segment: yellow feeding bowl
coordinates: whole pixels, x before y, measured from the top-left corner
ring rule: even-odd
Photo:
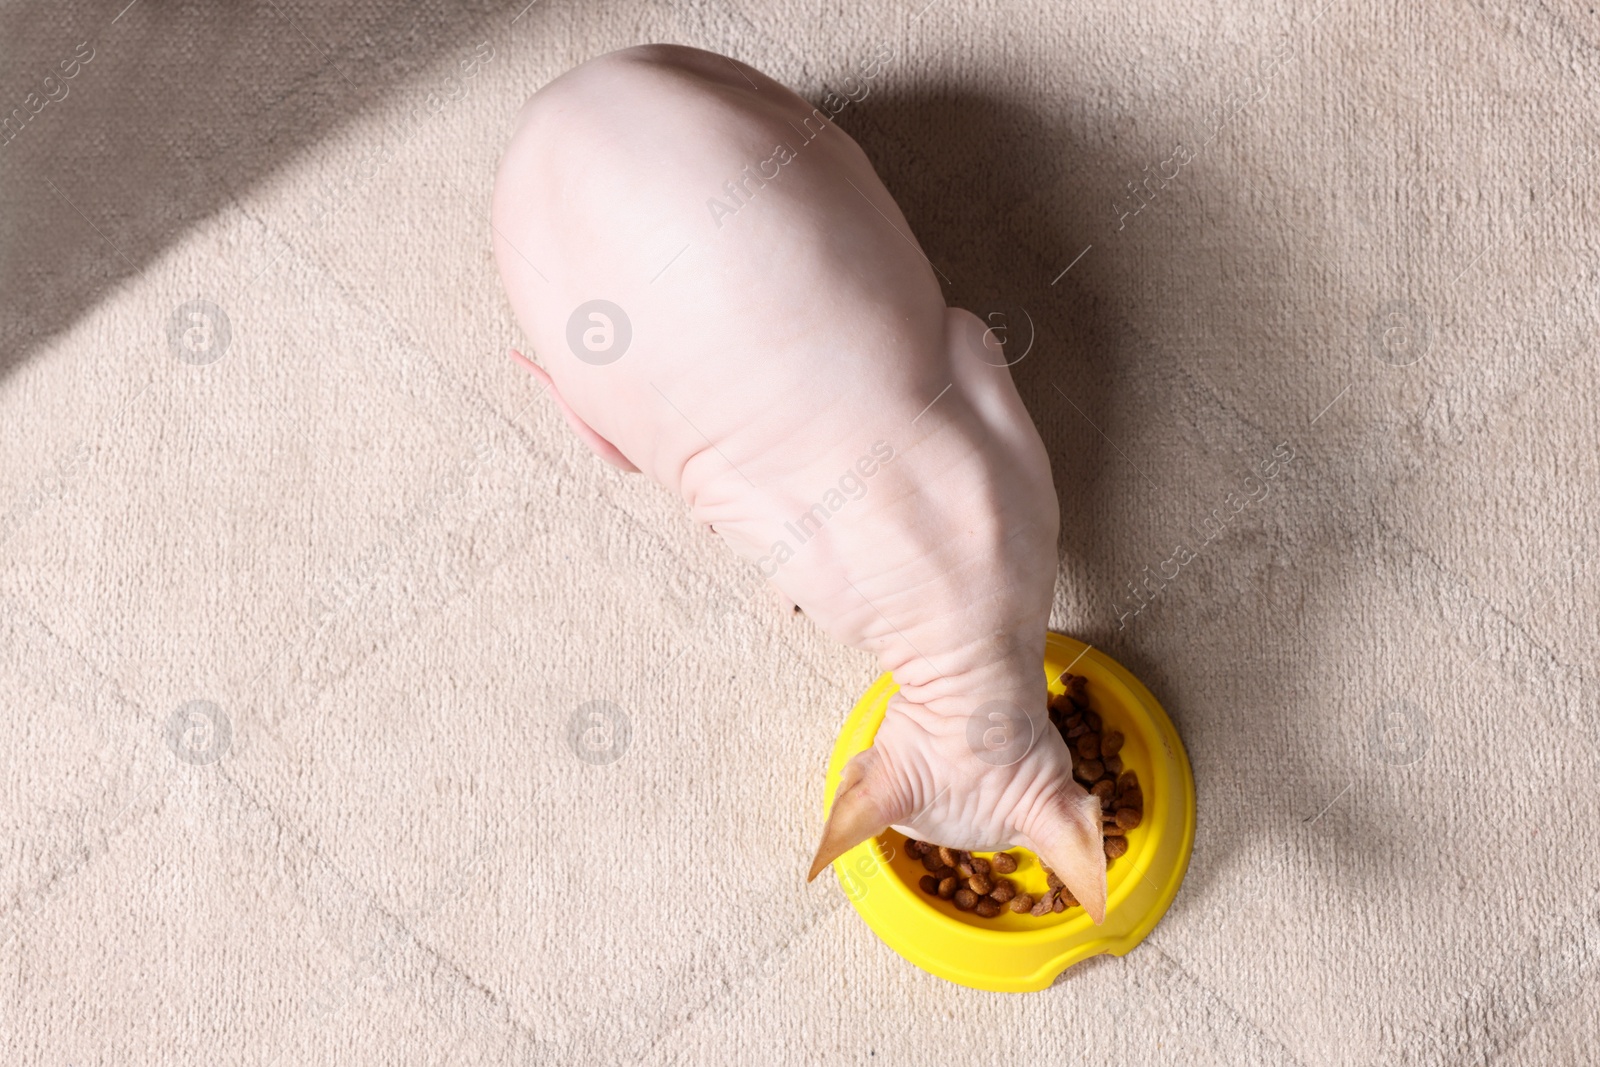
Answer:
[[[842,855],[833,866],[847,897],[868,926],[902,957],[931,974],[968,987],[1000,992],[1024,992],[1047,988],[1066,967],[1099,953],[1126,954],[1156,925],[1174,898],[1187,868],[1195,830],[1195,793],[1186,752],[1170,720],[1150,692],[1117,662],[1077,640],[1053,633],[1048,634],[1044,667],[1052,695],[1064,692],[1063,673],[1085,676],[1089,703],[1108,729],[1123,732],[1122,764],[1137,773],[1145,801],[1143,823],[1127,833],[1128,852],[1110,863],[1105,924],[1096,927],[1080,906],[1039,918],[1006,910],[992,920],[956,909],[952,902],[923,894],[917,884],[927,870],[905,850],[905,836],[892,829]],[[886,673],[863,695],[842,728],[831,757],[826,780],[825,809],[830,808],[846,761],[872,744],[896,685]],[[1011,877],[1020,891],[1038,896],[1046,890],[1046,876],[1034,855],[1020,848],[1012,850],[1019,867]]]

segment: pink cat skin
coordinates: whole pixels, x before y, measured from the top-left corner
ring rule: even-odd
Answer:
[[[548,83],[525,105],[498,172],[492,207],[495,255],[513,308],[543,366],[516,356],[546,385],[574,430],[605,461],[646,474],[687,500],[691,512],[837,640],[872,653],[900,685],[873,746],[848,764],[809,877],[858,843],[892,826],[919,839],[970,850],[1025,846],[1056,871],[1097,923],[1103,919],[1107,890],[1098,801],[1072,779],[1069,751],[1049,721],[1042,650],[1057,568],[1058,507],[1045,450],[1012,382],[1000,344],[973,313],[946,307],[937,280],[903,216],[857,145],[822,112],[757,70],[710,52],[666,45],[633,48],[594,59]]]

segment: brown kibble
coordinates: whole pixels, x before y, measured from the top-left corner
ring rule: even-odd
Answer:
[[[1073,674],[1065,674],[1063,678],[1066,696],[1081,703],[1087,700],[1087,676]]]
[[[1018,865],[1016,859],[1007,852],[998,852],[992,858],[991,865],[994,872],[1000,874],[1009,874],[1015,871]]]
[[[999,915],[1002,909],[1000,904],[988,898],[977,900],[974,910],[976,914],[984,918],[993,918]]]
[[[1085,722],[1079,721],[1077,725],[1071,727],[1066,730],[1065,735],[1066,739],[1071,741],[1090,732],[1090,726]]]
[[[1052,871],[1047,873],[1047,885],[1051,890],[1063,888],[1064,882]]]
[[[1034,898],[1029,894],[1025,893],[1021,893],[1012,898],[1009,904],[1010,910],[1016,913],[1023,913],[1031,911],[1034,905]]]
[[[973,877],[978,871],[969,858],[956,865],[956,871],[964,880]]]
[[[933,872],[938,870],[944,865],[936,851],[929,851],[922,856],[921,860],[922,864],[928,871]]]
[[[1099,732],[1102,728],[1102,722],[1101,718],[1096,712],[1086,709],[1083,714],[1086,722],[1094,731]]]
[[[1102,829],[1103,837],[1120,836],[1125,836],[1125,831],[1113,820],[1104,823]]]
[[[1104,734],[1101,743],[1101,750],[1104,755],[1109,756],[1118,755],[1125,741],[1124,735],[1117,731],[1109,731]]]
[[[1110,780],[1102,779],[1094,784],[1088,791],[1100,799],[1103,809],[1107,808],[1114,792],[1114,785]]]
[[[1101,778],[1104,772],[1104,766],[1096,759],[1086,759],[1080,761],[1074,768],[1075,777],[1086,783],[1092,783]]]
[[[1030,910],[1030,914],[1037,918],[1050,913],[1053,909],[1056,893],[1052,890],[1041,897],[1035,902]]]
[[[1139,787],[1137,776],[1135,771],[1127,770],[1118,775],[1117,784],[1118,791],[1125,791],[1129,789],[1135,789]]]
[[[1052,910],[1056,913],[1064,912],[1068,906],[1067,902],[1063,893],[1058,892],[1055,898]]]
[[[1101,753],[1100,736],[1092,732],[1088,732],[1083,734],[1076,739],[1075,748],[1078,755],[1086,760],[1096,759]]]
[[[1132,807],[1120,807],[1115,814],[1116,823],[1122,830],[1128,830],[1139,826],[1142,820],[1142,811]]]
[[[1064,888],[1058,893],[1065,902],[1068,907],[1074,907],[1079,906],[1079,902],[1069,889]]]
[[[908,854],[917,859],[922,859],[928,854],[930,846],[923,842],[913,839],[908,839],[906,843],[906,850]]]
[[[958,869],[962,859],[962,855],[959,851],[942,846],[937,849],[938,856],[942,864]]]
[[[1083,721],[1081,714],[1074,712],[1062,717],[1059,727],[1065,737],[1068,731],[1073,730],[1080,726],[1086,725]]]
[[[937,881],[941,881],[956,874],[953,868],[941,866],[932,872],[932,876]]]
[[[986,896],[993,890],[993,882],[984,874],[975,874],[967,880],[967,887],[978,896]]]
[[[964,888],[956,891],[953,900],[958,910],[969,911],[975,907],[978,897],[969,889]]]
[[[937,895],[939,883],[932,875],[923,875],[919,882],[919,886],[924,893],[930,895]]]
[[[990,860],[982,857],[972,857],[971,862],[975,869],[975,873],[987,876],[991,873],[992,865]]]
[[[1103,756],[1103,762],[1107,772],[1114,777],[1122,772],[1123,768],[1123,762],[1119,755]],[[1102,741],[1102,752],[1104,755],[1103,743]]]
[[[1117,859],[1128,852],[1128,844],[1125,837],[1114,836],[1105,838],[1104,845],[1104,851],[1107,859]]]
[[[1119,808],[1127,807],[1142,811],[1143,805],[1143,796],[1141,791],[1134,789],[1119,794],[1114,800],[1114,807]]]
[[[955,876],[951,875],[943,879],[938,883],[937,890],[937,895],[943,899],[951,899],[958,891],[959,882]]]
[[[1004,904],[1013,899],[1016,895],[1014,883],[1009,879],[1002,877],[997,877],[990,893],[990,897],[999,903]]]

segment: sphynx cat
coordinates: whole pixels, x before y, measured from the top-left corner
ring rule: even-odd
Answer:
[[[577,435],[607,463],[653,477],[835,639],[873,654],[899,685],[872,746],[847,764],[808,878],[859,843],[893,827],[915,838],[968,851],[1027,847],[1059,875],[1096,923],[1103,921],[1107,887],[1098,800],[1073,780],[1070,751],[1048,719],[1043,650],[1057,567],[1058,505],[1043,444],[1015,388],[997,337],[971,312],[946,306],[933,271],[904,218],[856,142],[798,95],[750,67],[699,49],[652,44],[587,61],[541,88],[524,107],[497,174],[492,209],[495,255],[513,310],[544,366],[513,353],[544,385]]]

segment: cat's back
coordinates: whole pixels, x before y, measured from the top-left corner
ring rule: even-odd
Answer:
[[[892,410],[896,396],[921,408],[941,371],[945,303],[929,265],[910,237],[909,227],[858,146],[821,111],[760,72],[712,52],[653,44],[602,56],[568,72],[541,89],[525,106],[497,177],[493,211],[495,251],[514,309],[564,397],[593,427],[657,479],[682,488],[676,474],[711,443],[739,465],[787,464],[807,450],[771,448],[808,436],[832,446],[846,426],[860,430],[863,395]],[[625,340],[626,352],[587,353],[572,342],[592,320],[596,342]],[[851,462],[861,452],[853,438],[841,447]],[[590,320],[580,309],[598,306],[603,319]]]

